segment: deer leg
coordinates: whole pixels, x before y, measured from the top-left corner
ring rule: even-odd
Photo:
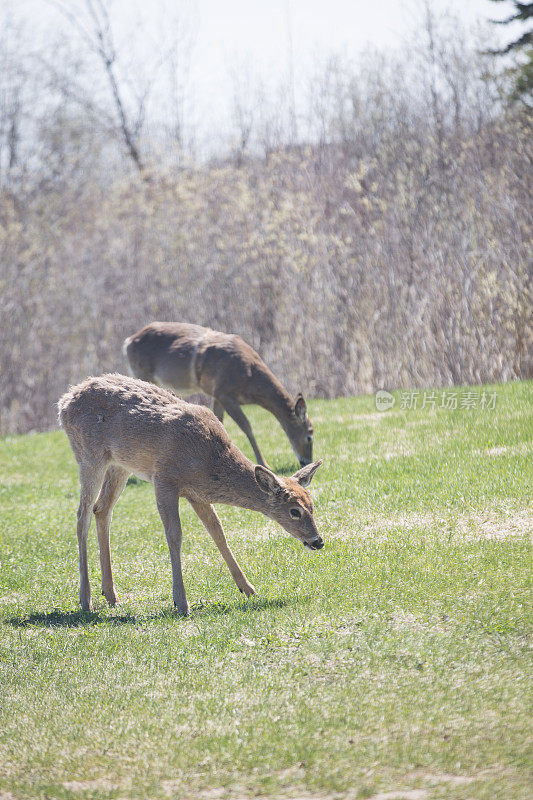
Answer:
[[[182,574],[181,561],[181,554],[182,530],[179,515],[179,495],[175,484],[156,477],[154,484],[157,507],[162,520],[169,549],[172,570],[173,586],[173,601],[179,615],[186,616],[191,612],[186,597]]]
[[[214,397],[211,398],[210,408],[221,422],[223,422],[224,412],[224,408],[222,404]]]
[[[101,486],[106,466],[91,464],[80,466],[79,470],[80,482],[80,501],[77,514],[77,534],[79,554],[80,587],[79,594],[80,603],[83,611],[92,611],[90,583],[88,572],[87,549],[87,539],[91,521],[93,506]]]
[[[117,596],[114,587],[110,555],[110,525],[112,517],[113,509],[126,484],[130,472],[118,466],[110,466],[107,470],[103,485],[93,510],[95,516],[98,540],[102,580],[102,592],[111,607],[117,604]]]
[[[225,561],[234,580],[239,590],[247,596],[251,596],[255,594],[255,588],[247,579],[227,543],[222,526],[217,514],[209,503],[204,503],[194,500],[188,500],[211,536]]]
[[[248,420],[237,401],[232,398],[227,396],[219,397],[219,401],[230,416],[247,436],[252,447],[258,464],[269,467],[263,457],[253,434],[251,426]]]

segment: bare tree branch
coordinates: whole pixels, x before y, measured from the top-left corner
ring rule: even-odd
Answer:
[[[126,111],[125,104],[114,69],[117,55],[113,40],[111,23],[108,11],[102,0],[85,0],[85,5],[92,21],[92,32],[88,32],[68,7],[56,0],[46,0],[54,6],[74,28],[78,31],[89,48],[99,59],[106,75],[116,113],[118,117],[119,130],[129,155],[139,172],[143,175],[145,167],[138,143],[138,137],[144,118],[144,108],[138,115],[138,125],[131,124]]]

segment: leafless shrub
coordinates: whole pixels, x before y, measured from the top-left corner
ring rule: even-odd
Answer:
[[[499,381],[532,376],[531,273],[530,120],[500,103],[500,81],[488,56],[480,56],[457,37],[447,46],[429,25],[428,40],[415,58],[392,61],[372,56],[357,67],[334,58],[315,77],[310,91],[309,114],[299,119],[299,142],[283,143],[282,129],[295,130],[288,123],[272,121],[271,108],[248,109],[237,95],[234,120],[244,135],[237,152],[210,164],[173,167],[163,148],[158,169],[155,158],[129,159],[107,138],[103,114],[69,100],[64,81],[51,83],[47,106],[31,113],[31,136],[22,130],[24,93],[15,87],[0,106],[0,320],[0,434],[54,425],[54,402],[68,384],[105,370],[126,370],[120,347],[124,337],[152,319],[188,320],[239,333],[255,347],[290,389],[326,397],[385,388]],[[10,164],[9,125],[13,114],[17,124],[16,164]]]

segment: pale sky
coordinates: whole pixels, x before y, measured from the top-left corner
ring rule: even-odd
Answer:
[[[221,107],[230,105],[233,88],[232,65],[241,66],[254,77],[272,85],[289,69],[289,31],[292,36],[293,67],[296,93],[301,90],[318,59],[325,59],[329,53],[338,53],[351,58],[368,48],[383,49],[400,48],[419,25],[424,13],[424,3],[420,0],[195,0],[186,4],[192,11],[196,33],[192,61],[191,77],[197,88],[196,95],[199,108],[205,107],[208,114],[223,114]],[[506,17],[512,9],[511,3],[494,3],[487,0],[429,0],[431,9],[438,13],[452,13],[473,30],[482,26],[494,29],[495,39],[508,31],[488,24],[490,19]]]
[[[152,55],[168,46],[172,32],[181,27],[190,50],[186,75],[186,90],[192,119],[206,121],[223,136],[223,127],[228,124],[236,77],[242,82],[263,83],[269,93],[288,72],[289,64],[293,65],[295,93],[301,92],[318,61],[324,60],[333,52],[352,59],[366,49],[389,50],[399,48],[414,34],[424,14],[424,0],[106,0],[111,11],[115,38],[121,52],[150,49]],[[508,16],[512,10],[511,2],[495,3],[486,0],[427,0],[433,12],[455,14],[466,27],[474,31],[484,26],[493,32],[495,42],[513,34],[508,27],[488,25],[488,20]],[[11,7],[28,25],[46,36],[64,26],[67,37],[75,36],[58,14],[53,4],[61,4],[70,10],[83,9],[84,0],[0,0],[0,7]],[[292,37],[292,63],[289,43]],[[144,58],[137,58],[137,68]]]
[[[199,21],[198,40],[199,50],[203,53],[213,47],[219,59],[225,52],[250,53],[261,59],[272,60],[286,55],[287,19],[291,19],[295,53],[305,58],[310,57],[314,48],[357,51],[369,45],[381,48],[398,45],[402,37],[412,29],[421,15],[420,10],[424,5],[417,0],[198,0],[193,5],[197,10]],[[469,24],[485,21],[503,15],[499,5],[485,0],[430,0],[430,7],[439,12],[451,11]]]

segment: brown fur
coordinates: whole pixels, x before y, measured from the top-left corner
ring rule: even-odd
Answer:
[[[239,406],[249,404],[257,404],[267,409],[279,420],[302,466],[312,461],[313,428],[306,411],[305,401],[301,395],[293,399],[255,351],[237,335],[231,335],[187,323],[153,322],[125,340],[124,347],[134,377],[171,387],[181,394],[204,392],[213,398],[213,409],[221,422],[225,411],[230,415],[246,434],[259,464],[266,465],[254,436],[249,422]]]
[[[314,523],[312,502],[305,488],[321,462],[306,466],[290,478],[277,477],[265,467],[255,466],[233,445],[220,421],[209,409],[184,401],[165,389],[150,383],[116,374],[109,374],[87,379],[61,397],[58,404],[60,421],[66,432],[79,465],[81,490],[78,514],[78,538],[80,562],[80,601],[85,611],[91,608],[86,542],[93,510],[96,521],[102,572],[102,591],[111,605],[116,602],[109,551],[109,529],[113,508],[131,472],[154,483],[157,504],[164,526],[171,557],[174,602],[180,613],[188,613],[180,563],[181,529],[178,506],[180,497],[187,498],[216,543],[239,589],[247,595],[255,593],[227,545],[221,524],[211,504],[219,502],[260,511],[275,520],[294,536],[306,544],[323,545]],[[302,516],[294,518],[295,508]]]

